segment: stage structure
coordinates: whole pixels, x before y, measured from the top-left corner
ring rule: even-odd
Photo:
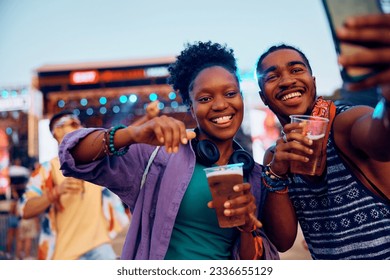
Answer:
[[[54,114],[65,109],[73,110],[80,118],[83,124],[89,127],[97,126],[108,127],[119,124],[130,124],[144,114],[147,103],[159,99],[161,113],[170,115],[185,122],[188,128],[194,127],[195,124],[185,105],[183,105],[180,96],[174,92],[167,82],[169,64],[175,61],[175,57],[164,57],[160,58],[125,60],[109,62],[102,62],[54,65],[46,65],[36,69],[36,88],[43,93],[43,118],[49,118]]]

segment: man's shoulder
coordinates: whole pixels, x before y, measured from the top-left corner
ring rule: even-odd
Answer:
[[[351,108],[356,106],[353,105],[345,104],[336,104],[336,115],[346,111]]]

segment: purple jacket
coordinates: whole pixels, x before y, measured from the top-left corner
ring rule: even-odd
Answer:
[[[77,144],[79,140],[88,134],[99,129],[95,128],[86,128],[69,133],[63,140],[59,148],[59,155],[61,163],[61,168],[65,176],[71,176],[92,182],[106,187],[115,193],[129,206],[132,213],[131,225],[127,234],[122,253],[121,259],[163,260],[169,245],[172,231],[181,201],[193,174],[196,158],[191,145],[182,145],[177,154],[168,154],[163,147],[158,152],[150,168],[143,188],[140,191],[140,183],[149,158],[155,148],[154,146],[143,144],[133,144],[125,155],[120,157],[115,156],[107,157],[88,164],[76,166],[73,158],[69,151]],[[252,184],[252,190],[258,203],[257,208],[261,210],[264,202],[266,191],[261,184],[261,166],[257,163],[248,181]],[[278,252],[265,235],[263,231],[260,231],[264,244],[265,259],[279,259]],[[233,257],[238,260],[239,237],[234,246]]]

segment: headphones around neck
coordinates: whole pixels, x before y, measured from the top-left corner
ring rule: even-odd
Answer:
[[[199,141],[198,137],[191,140],[191,144],[195,153],[197,161],[201,164],[207,167],[211,166],[219,160],[220,154],[218,148],[212,141],[208,140],[203,140]],[[235,141],[233,141],[233,146],[235,151],[234,151],[229,160],[229,164],[239,163],[242,162],[243,164],[243,170],[245,177],[253,170],[255,163],[253,157],[246,151]]]

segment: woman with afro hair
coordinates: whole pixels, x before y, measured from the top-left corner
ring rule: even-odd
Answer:
[[[260,185],[261,167],[233,140],[242,123],[244,107],[237,72],[236,60],[232,50],[219,44],[210,42],[198,42],[188,45],[177,58],[176,62],[169,66],[170,77],[169,82],[181,96],[197,123],[195,131],[187,130],[184,123],[171,117],[163,115],[149,120],[142,124],[126,126],[120,125],[107,130],[102,128],[87,128],[68,134],[60,145],[60,158],[64,175],[78,178],[105,186],[118,195],[129,207],[132,213],[132,220],[122,252],[122,259],[160,260],[167,259],[218,260],[239,259],[279,259],[276,249],[266,236],[258,219],[265,199],[265,190]],[[213,165],[224,165],[230,162],[238,162],[243,158],[246,183],[235,185],[235,191],[241,193],[239,197],[226,201],[224,214],[228,216],[245,215],[245,224],[238,228],[220,228],[213,208],[211,195],[203,168]]]

